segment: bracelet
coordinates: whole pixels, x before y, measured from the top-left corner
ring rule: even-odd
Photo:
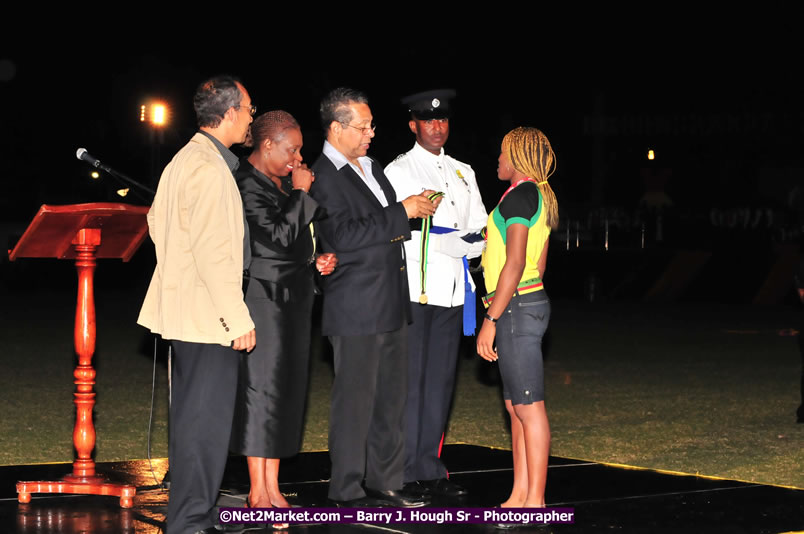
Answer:
[[[487,312],[484,317],[488,320],[493,323],[496,323],[498,320],[498,318],[495,318],[491,317]]]

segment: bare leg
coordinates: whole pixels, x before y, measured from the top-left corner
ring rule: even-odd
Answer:
[[[248,456],[247,460],[250,482],[250,488],[248,496],[248,506],[254,508],[260,508],[271,507],[271,502],[266,483],[266,458]]]
[[[550,431],[544,403],[541,401],[525,405],[517,405],[513,407],[516,416],[522,424],[525,454],[527,466],[527,496],[522,507],[544,507],[545,503],[544,495],[545,491],[550,441]]]
[[[289,504],[280,491],[278,483],[278,477],[280,460],[275,458],[265,459],[265,483],[270,502],[273,507],[282,508],[290,508]]]
[[[526,453],[526,449],[522,424],[515,412],[510,400],[505,400],[505,405],[511,419],[512,439],[513,471],[514,479],[512,491],[508,499],[499,506],[504,508],[509,507],[522,507],[527,497],[528,491],[528,477]]]
[[[260,457],[247,457],[250,481],[250,489],[248,497],[248,507],[255,508],[288,507],[290,506],[281,494],[278,487],[278,479],[279,459],[268,459]],[[285,523],[275,523],[271,526],[275,529],[287,529],[289,525]]]

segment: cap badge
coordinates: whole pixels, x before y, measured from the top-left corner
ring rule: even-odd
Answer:
[[[440,105],[440,100],[436,98],[434,98],[431,103],[432,107],[434,108],[438,108]]]

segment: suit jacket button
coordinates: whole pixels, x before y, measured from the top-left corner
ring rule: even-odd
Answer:
[[[228,326],[226,329],[225,327],[225,331],[228,332],[229,330]]]
[[[224,322],[224,318],[221,317],[220,320],[220,322],[224,323],[222,322]]]

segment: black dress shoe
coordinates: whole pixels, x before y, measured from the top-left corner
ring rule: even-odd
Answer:
[[[342,500],[328,499],[329,503],[338,508],[358,508],[379,507],[385,504],[365,495],[364,497],[348,500]]]
[[[220,525],[216,525],[211,527],[208,527],[202,530],[196,531],[195,534],[219,534],[222,532],[242,532],[245,525],[239,524],[237,525],[231,525],[232,530],[228,529],[224,529],[224,527]],[[234,527],[238,527],[235,529]]]
[[[430,503],[430,499],[424,496],[409,495],[402,490],[378,490],[367,488],[365,490],[368,496],[381,502],[385,506],[391,506],[403,508],[416,508],[425,506]]]
[[[408,496],[423,497],[427,496],[430,492],[422,485],[418,481],[414,481],[405,483],[402,489],[403,493]]]
[[[243,524],[229,523],[227,524],[223,524],[215,525],[215,531],[219,534],[222,532],[231,533],[242,533],[245,529],[247,525]]]
[[[509,530],[527,527],[529,532],[531,532],[535,529],[539,530],[546,529],[550,527],[550,523],[512,523],[500,522],[493,525],[495,529],[505,530]]]
[[[466,496],[468,492],[465,488],[445,478],[431,480],[419,481],[419,485],[430,495],[454,498]]]
[[[510,522],[499,522],[493,524],[493,528],[501,530],[510,530],[527,527],[529,533],[537,530],[550,529],[550,523],[532,523]]]

